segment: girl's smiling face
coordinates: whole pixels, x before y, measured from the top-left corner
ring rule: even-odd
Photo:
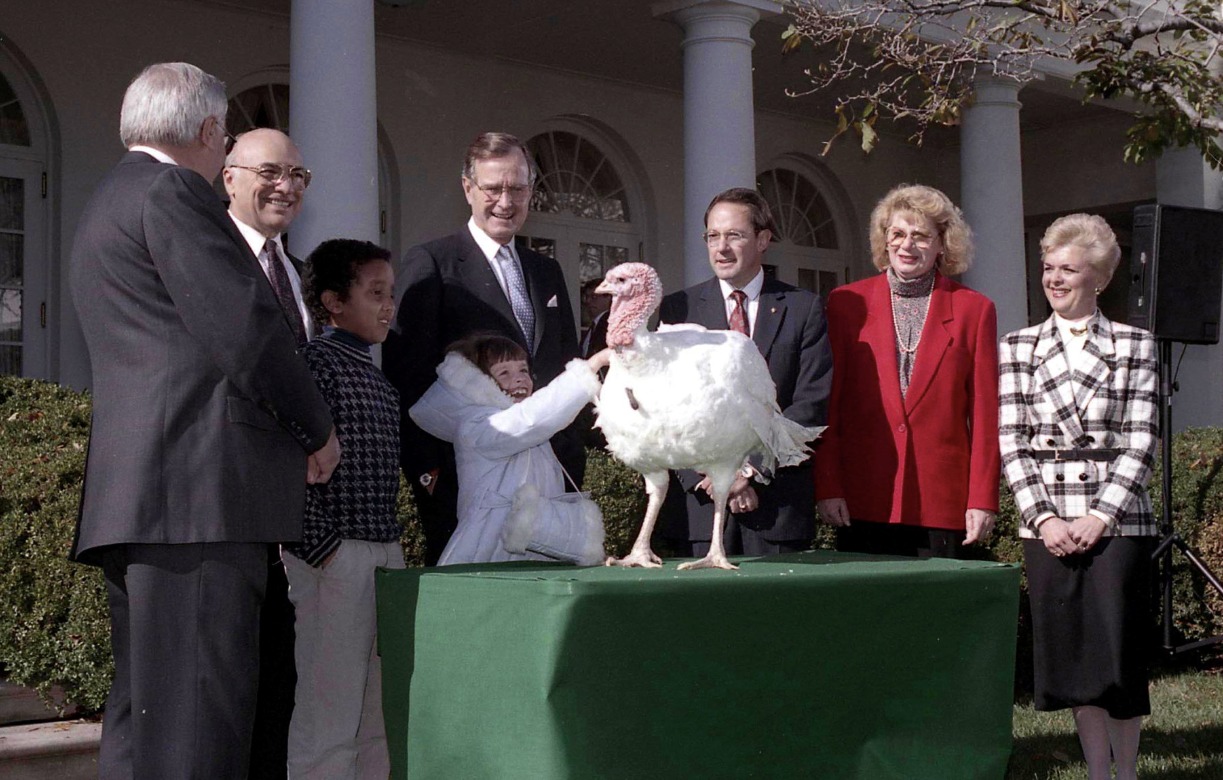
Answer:
[[[533,391],[533,382],[527,361],[521,360],[507,360],[492,364],[488,373],[493,377],[500,389],[504,392],[516,403],[520,402],[531,395]]]

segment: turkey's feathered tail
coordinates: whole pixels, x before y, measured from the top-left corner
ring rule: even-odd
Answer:
[[[762,430],[759,426],[754,428],[762,443],[762,461],[758,470],[765,475],[770,475],[779,467],[798,465],[810,455],[811,450],[808,444],[813,441],[822,433],[826,426],[807,427],[789,419],[776,412],[767,427]]]

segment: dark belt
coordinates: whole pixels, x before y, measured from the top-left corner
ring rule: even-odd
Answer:
[[[1111,462],[1121,455],[1125,451],[1117,448],[1097,448],[1093,449],[1077,449],[1039,450],[1033,451],[1032,456],[1035,460],[1043,461],[1047,460],[1060,461],[1090,461]]]

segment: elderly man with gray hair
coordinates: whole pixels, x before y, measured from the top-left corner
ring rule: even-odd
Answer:
[[[115,675],[105,713],[98,774],[105,778],[245,778],[258,678],[259,613],[267,578],[267,544],[300,539],[305,482],[327,481],[340,456],[328,406],[316,389],[276,297],[210,185],[225,159],[226,90],[220,81],[187,63],[162,63],[147,68],[127,87],[119,125],[128,152],[100,184],[80,219],[70,261],[71,291],[88,347],[93,371],[93,424],[73,559],[103,568],[111,614]]]

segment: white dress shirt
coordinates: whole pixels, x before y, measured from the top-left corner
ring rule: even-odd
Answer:
[[[275,242],[281,259],[281,264],[288,276],[294,297],[301,315],[307,338],[312,338],[315,332],[310,314],[304,302],[301,280],[294,265],[289,259],[278,234],[271,239]],[[229,211],[229,215],[257,258],[264,273],[271,280],[268,254],[264,251],[267,238],[258,231],[246,224]]]
[[[719,284],[724,301],[728,324],[735,305],[731,295],[736,289],[740,289],[746,294],[746,305],[749,329],[749,333],[755,336],[755,325],[759,308],[759,298],[763,287],[764,273],[761,268],[748,284],[741,288],[736,288],[727,281],[719,279]]]
[[[477,225],[473,217],[466,223],[470,233],[483,253],[499,284],[508,301],[510,297],[507,281],[504,277],[500,264],[496,259],[497,253],[503,245],[499,244]],[[525,282],[526,276],[520,259],[512,241],[505,245],[519,268]]]

